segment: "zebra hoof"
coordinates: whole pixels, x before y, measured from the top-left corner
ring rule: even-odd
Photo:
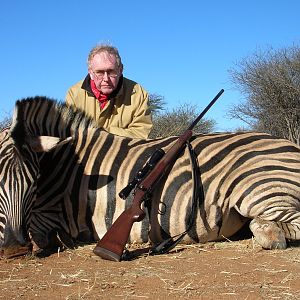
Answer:
[[[249,226],[254,236],[256,241],[265,249],[286,249],[287,247],[285,236],[285,235],[282,229],[277,226],[275,222],[271,221],[267,221],[259,218],[256,218],[251,221]]]

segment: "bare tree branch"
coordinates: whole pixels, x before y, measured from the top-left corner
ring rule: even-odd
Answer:
[[[249,125],[253,129],[270,133],[276,136],[286,138],[298,144],[299,144],[300,134],[299,130],[300,124],[300,48],[296,46],[276,50],[270,49],[264,52],[256,52],[252,57],[244,59],[233,69],[229,70],[232,83],[245,96],[245,101],[233,106],[228,113],[231,117],[240,119]]]

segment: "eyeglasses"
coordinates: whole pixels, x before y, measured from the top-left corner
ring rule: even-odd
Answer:
[[[105,74],[106,73],[108,77],[113,78],[115,78],[119,76],[119,72],[116,70],[109,70],[101,71],[103,70],[98,70],[96,71],[92,71],[94,75],[98,80],[102,80]]]

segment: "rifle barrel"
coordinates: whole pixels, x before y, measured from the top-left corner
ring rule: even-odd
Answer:
[[[224,91],[224,89],[221,89],[219,93],[215,96],[207,106],[201,113],[193,122],[189,127],[188,130],[192,130],[195,126],[203,117],[206,113],[211,107],[218,99],[223,93]]]

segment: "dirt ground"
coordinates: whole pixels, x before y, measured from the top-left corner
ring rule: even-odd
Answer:
[[[300,245],[292,245],[286,250],[263,250],[252,238],[241,241],[230,241],[198,245],[178,246],[170,253],[158,256],[144,256],[132,261],[113,262],[103,260],[92,253],[95,244],[84,246],[74,250],[67,250],[55,253],[45,258],[40,258],[29,256],[21,258],[0,260],[0,299],[187,299],[300,299]]]

